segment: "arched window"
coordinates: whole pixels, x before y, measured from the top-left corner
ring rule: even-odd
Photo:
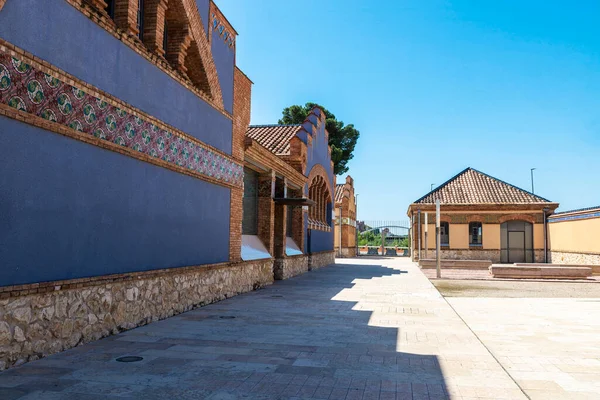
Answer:
[[[472,246],[481,246],[482,244],[482,223],[480,222],[473,222],[469,223],[469,245]]]
[[[443,246],[449,246],[449,223],[447,222],[440,222],[440,244]]]
[[[319,176],[314,178],[309,187],[309,198],[315,202],[315,204],[311,206],[309,213],[309,227],[312,229],[327,230],[331,230],[331,211],[332,207],[331,202],[331,196],[323,178]]]

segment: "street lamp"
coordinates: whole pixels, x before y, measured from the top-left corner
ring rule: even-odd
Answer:
[[[535,168],[531,168],[531,180],[532,194],[534,194],[534,175],[533,171],[537,169]]]

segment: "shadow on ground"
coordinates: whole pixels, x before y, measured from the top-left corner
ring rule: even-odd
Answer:
[[[379,265],[335,264],[260,290],[242,295],[11,369],[0,374],[0,399],[13,399],[276,399],[442,399],[449,398],[437,357],[398,352],[399,326],[374,326],[372,314],[390,315],[389,325],[398,324],[402,316],[396,313],[396,305],[377,290],[356,289],[355,283],[367,280],[375,284],[389,287],[397,284],[404,271]],[[142,361],[130,363],[117,362],[115,358],[132,355],[143,357]],[[350,297],[359,301],[343,300]]]

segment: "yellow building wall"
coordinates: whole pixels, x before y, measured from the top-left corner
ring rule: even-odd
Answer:
[[[338,224],[335,224],[334,227],[334,246],[335,248],[339,248],[340,244],[340,228]]]
[[[499,250],[501,247],[500,224],[482,224],[482,241],[483,241],[482,245],[483,249],[490,249]]]
[[[435,224],[427,224],[428,229],[427,240],[428,249],[434,249],[436,248],[435,237]],[[425,246],[425,224],[423,224],[421,230],[421,237],[422,235],[421,245],[424,250]],[[419,245],[417,244],[414,246],[416,247]]]
[[[468,224],[449,224],[449,249],[469,249],[469,235]]]
[[[600,253],[600,218],[593,218],[577,220],[563,221],[548,224],[549,236],[549,244],[550,250],[555,251],[586,253]]]
[[[534,249],[543,249],[544,247],[544,229],[543,224],[533,224],[533,241]]]

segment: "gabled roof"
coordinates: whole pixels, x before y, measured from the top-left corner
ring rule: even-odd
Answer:
[[[264,147],[277,155],[290,155],[290,140],[299,132],[303,125],[250,125],[246,133],[246,136],[254,140]]]
[[[336,184],[335,191],[334,202],[336,203],[340,203],[342,202],[345,186],[345,184]]]
[[[438,199],[444,204],[523,204],[550,203],[550,201],[539,196],[469,167],[441,185],[414,202],[416,204],[433,204]]]

